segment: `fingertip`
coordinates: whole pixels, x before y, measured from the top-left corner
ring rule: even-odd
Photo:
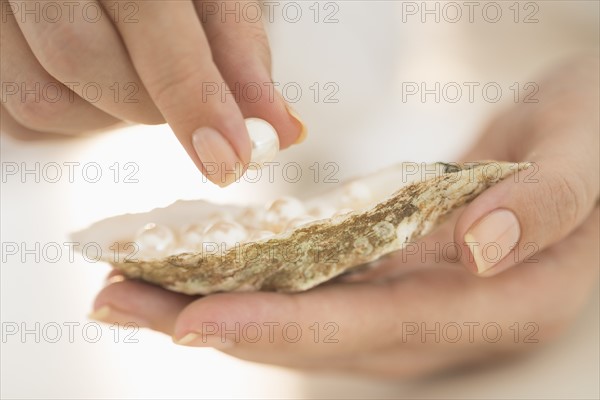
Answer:
[[[303,119],[293,105],[288,102],[278,91],[275,91],[274,101],[265,103],[257,106],[256,112],[261,114],[265,117],[262,117],[274,126],[278,134],[280,143],[280,149],[284,150],[294,145],[302,143],[306,138],[307,134],[307,127]]]
[[[196,8],[199,14],[203,16],[203,26],[211,46],[214,61],[228,85],[229,89],[245,118],[260,118],[270,123],[276,130],[279,137],[280,149],[285,149],[294,144],[300,143],[306,136],[306,127],[302,120],[277,89],[280,83],[273,81],[271,67],[271,54],[267,35],[260,21],[252,22],[243,19],[235,22],[231,20],[225,21],[221,20],[215,15],[206,15],[204,10],[196,3]]]
[[[96,297],[90,317],[103,322],[113,322],[120,323],[133,322],[142,327],[148,327],[168,334],[172,333],[175,319],[181,310],[196,298],[186,295],[167,291],[159,287],[135,280],[126,280],[105,286]]]
[[[461,247],[461,255],[460,259],[465,268],[476,276],[485,277],[492,276],[516,264],[515,257],[510,256],[519,244],[521,237],[521,224],[514,211],[510,208],[505,200],[509,198],[514,189],[511,182],[504,181],[486,191],[469,204],[459,218],[456,225],[454,234],[455,242]]]
[[[289,115],[295,124],[296,126],[296,131],[300,131],[296,138],[293,144],[300,144],[305,141],[308,133],[307,127],[303,120],[298,113],[290,104],[286,102],[286,109]]]
[[[250,292],[246,293],[217,293],[194,301],[182,310],[175,323],[173,335],[176,341],[191,333],[202,335],[214,335],[225,332],[228,327],[245,326],[250,323],[255,324],[260,324],[267,320],[278,321],[282,312],[287,312],[285,296],[277,293],[257,292]]]
[[[230,141],[219,131],[211,127],[200,127],[192,135],[192,145],[202,165],[201,172],[212,182],[222,187],[226,187],[240,178],[245,171],[247,163],[243,161]]]

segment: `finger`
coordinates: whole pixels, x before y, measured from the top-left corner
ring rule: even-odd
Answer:
[[[117,269],[112,269],[107,276],[105,280],[105,286],[108,286],[114,283],[117,283],[122,282],[128,279],[122,272]]]
[[[398,291],[403,294],[416,284],[411,298],[397,304],[398,316],[398,332],[396,341],[384,348],[359,354],[350,354],[321,360],[317,358],[310,360],[294,354],[276,360],[277,364],[315,369],[326,368],[396,377],[413,377],[481,362],[491,358],[497,360],[534,349],[560,335],[579,314],[580,309],[587,304],[590,293],[596,285],[599,272],[598,267],[600,253],[591,250],[600,238],[600,210],[598,206],[589,218],[567,239],[540,254],[536,260],[525,268],[516,268],[493,279],[481,281],[465,274],[441,276],[439,272],[428,272],[433,279],[439,278],[447,283],[446,287],[431,287],[431,281],[413,274],[398,281]],[[265,362],[265,350],[254,351],[246,345],[242,357],[246,359]],[[389,332],[379,331],[370,341],[382,341]],[[489,333],[499,326],[503,333],[495,337]],[[239,356],[235,347],[226,351]],[[414,277],[418,281],[410,283]]]
[[[333,285],[296,295],[272,293],[243,293],[216,294],[199,299],[171,292],[137,281],[124,279],[118,271],[112,270],[108,277],[108,286],[101,291],[95,302],[93,318],[111,322],[134,322],[141,326],[150,327],[182,340],[172,326],[179,313],[183,321],[192,319],[192,325],[200,326],[206,337],[193,345],[227,348],[228,330],[239,336],[234,355],[243,357],[245,351],[252,354],[257,347],[272,351],[270,362],[275,362],[279,358],[288,356],[288,347],[304,353],[306,346],[312,350],[306,354],[313,356],[322,351],[318,348],[325,346],[336,354],[342,340],[337,335],[343,325],[345,334],[350,334],[367,322],[363,317],[356,319],[357,312],[379,302],[390,305],[384,310],[395,314],[396,310],[389,297],[390,285]],[[395,327],[396,322],[385,312],[374,313],[369,311],[363,314],[371,316],[373,329],[386,329],[386,325],[375,319],[380,318]],[[256,344],[251,337],[256,326],[261,329],[262,342]],[[363,352],[371,347],[359,344],[351,352]],[[372,344],[378,348],[391,340],[379,340]],[[343,348],[351,349],[352,343],[345,339]],[[193,329],[181,335],[189,340],[189,334],[198,331]],[[354,302],[364,304],[356,309]],[[330,357],[332,353],[325,351],[324,356]],[[316,312],[311,312],[310,307],[316,306]],[[354,299],[349,303],[346,297]],[[301,336],[294,340],[299,332]],[[430,285],[434,290],[436,285]]]
[[[211,47],[214,61],[239,105],[244,117],[257,117],[268,121],[278,133],[281,149],[304,140],[306,133],[306,128],[296,112],[287,104],[276,89],[271,76],[271,55],[267,36],[260,18],[260,3],[251,0],[229,3],[221,3],[204,0],[194,0],[195,6]],[[214,96],[221,97],[223,93],[219,90]]]
[[[58,140],[74,137],[63,134],[35,131],[24,126],[18,123],[2,105],[0,105],[0,132],[7,134],[13,138],[20,141],[37,141]],[[109,128],[117,128],[125,125],[123,123],[117,122],[117,123],[108,127]]]
[[[439,352],[436,348],[432,351],[426,351],[422,348],[417,349],[401,347],[388,349],[362,356],[345,358],[336,363],[340,367],[336,368],[346,372],[372,375],[376,378],[389,378],[416,379],[430,377],[434,374],[451,369],[455,371],[459,368],[493,357],[497,363],[502,355],[480,351],[476,352],[460,351],[451,355]],[[312,368],[318,368],[318,364]]]
[[[425,271],[407,275],[390,286],[368,284],[350,285],[332,285],[293,295],[270,293],[237,293],[212,295],[197,300],[133,281],[137,286],[121,283],[109,286],[100,293],[95,305],[110,304],[119,309],[125,309],[169,335],[174,333],[176,339],[186,337],[185,332],[214,327],[211,323],[216,322],[226,340],[241,339],[229,348],[221,339],[188,341],[186,345],[219,347],[229,354],[248,360],[302,368],[336,368],[398,376],[409,376],[431,372],[461,363],[470,363],[491,356],[495,357],[531,347],[522,339],[516,340],[511,332],[515,322],[532,324],[540,329],[534,336],[535,341],[543,342],[556,336],[584,304],[598,277],[598,253],[590,251],[600,236],[598,207],[588,221],[566,240],[539,255],[539,259],[525,268],[516,268],[496,278],[482,281],[460,270]],[[504,332],[497,341],[489,339],[481,330],[488,324],[499,326]],[[447,339],[446,326],[459,326],[460,340]],[[337,331],[314,323],[319,320],[337,323]],[[264,340],[254,341],[256,325],[262,326]],[[546,296],[547,293],[569,294],[569,301],[564,301],[564,296]],[[296,340],[297,327],[302,328],[302,337]],[[283,325],[293,323],[289,327],[287,333],[283,334]],[[272,335],[267,327],[273,327]]]
[[[380,284],[370,283],[325,285],[307,292],[295,294],[267,293],[231,293],[208,296],[192,303],[182,311],[177,321],[174,336],[176,343],[194,346],[211,346],[223,349],[239,357],[265,353],[264,357],[279,357],[276,353],[281,352],[287,357],[318,359],[338,356],[365,353],[399,343],[400,321],[424,319],[419,313],[428,310],[427,318],[439,316],[443,321],[446,317],[436,312],[433,304],[443,299],[434,293],[451,292],[461,286],[453,287],[452,282],[458,282],[469,275],[460,270],[452,271],[426,271],[416,272],[392,283]],[[447,312],[452,301],[444,300]]]
[[[176,319],[181,310],[195,298],[170,291],[138,281],[118,278],[119,274],[110,274],[108,284],[96,297],[90,318],[104,322],[124,324],[133,323],[140,327],[145,327],[162,332],[168,335],[172,335]]]
[[[598,241],[600,230],[598,207],[588,221],[566,240],[539,255],[539,259],[528,267],[515,269],[493,279],[482,281],[459,270],[425,271],[408,275],[396,281],[393,295],[377,298],[377,291],[369,291],[366,285],[339,285],[294,295],[296,304],[292,310],[287,308],[287,300],[278,297],[257,304],[251,298],[239,293],[239,301],[222,302],[220,313],[216,304],[211,312],[203,302],[211,297],[192,303],[180,314],[175,335],[186,320],[193,324],[190,312],[196,309],[196,327],[203,321],[220,318],[229,329],[229,340],[238,332],[241,340],[233,346],[223,348],[227,353],[248,360],[305,368],[312,366],[355,366],[354,370],[400,375],[428,373],[445,367],[474,362],[490,357],[514,354],[533,347],[528,343],[545,343],[558,336],[583,307],[598,278],[598,255],[595,251],[590,259],[590,248]],[[283,336],[263,346],[263,341],[249,343],[244,340],[244,326],[248,326],[248,321],[302,321],[305,325],[326,315],[340,326],[333,339],[338,339],[337,346],[314,343],[313,331],[309,330],[310,341],[291,342]],[[509,333],[515,323],[536,328],[529,341]],[[495,337],[489,336],[485,326],[498,327],[506,333]],[[421,355],[421,363],[414,364],[412,368],[401,361],[411,359],[411,355]],[[197,339],[187,345],[203,346],[211,342]],[[570,301],[564,301],[564,295],[546,296],[547,292],[568,295]],[[232,321],[239,321],[237,328]]]
[[[2,16],[0,42],[3,60],[1,67],[0,77],[3,97],[2,104],[6,111],[18,124],[32,131],[67,134],[75,134],[103,129],[116,124],[118,120],[94,107],[82,99],[47,73],[42,67],[31,52],[13,17],[7,14],[5,4],[2,4]]]
[[[164,119],[152,101],[134,69],[123,45],[107,13],[112,12],[124,19],[126,14],[122,5],[112,10],[104,10],[96,0],[84,0],[77,3],[60,2],[54,3],[49,7],[40,2],[22,3],[13,3],[15,18],[30,48],[45,70],[80,96],[102,110],[118,119],[142,123],[153,124],[163,123]]]
[[[212,181],[223,187],[233,182],[242,174],[250,160],[251,145],[242,114],[234,99],[228,98],[223,101],[217,98],[205,97],[206,83],[226,84],[212,60],[210,47],[191,1],[166,2],[162,1],[131,1],[139,10],[137,24],[128,24],[115,20],[115,24],[121,35],[136,69],[155,103],[198,168]],[[115,7],[116,1],[103,0],[107,8]]]
[[[507,143],[498,146],[498,152],[489,147],[495,145],[483,142],[467,157],[478,158],[499,158],[512,155],[515,161],[532,161],[534,166],[500,183],[482,194],[469,205],[458,221],[455,232],[455,240],[463,246],[463,261],[469,269],[483,276],[491,276],[518,264],[529,256],[565,238],[586,218],[597,203],[599,192],[599,141],[597,119],[598,96],[588,96],[585,86],[591,84],[587,80],[584,84],[574,85],[573,91],[582,93],[577,99],[576,94],[562,95],[569,102],[575,104],[549,109],[542,103],[544,99],[554,102],[552,98],[541,97],[539,105],[528,109],[525,117],[543,122],[508,129],[513,124],[524,123],[515,121],[494,125],[486,135],[493,144],[502,141]],[[521,136],[529,138],[524,142],[520,140]],[[514,147],[509,152],[508,146]]]
[[[8,113],[2,105],[0,105],[0,132],[7,134],[13,138],[22,141],[29,141],[52,140],[65,138],[65,135],[42,132],[32,130],[21,125]]]
[[[158,330],[169,335],[173,335],[173,325],[177,316],[185,306],[191,301],[189,296],[181,296],[140,282],[127,280],[117,280],[101,291],[97,297],[94,307],[95,311],[89,317],[106,323],[133,324]],[[290,359],[288,353],[272,351],[264,355],[259,361],[299,368],[312,368],[319,367],[326,370],[337,369],[359,372],[369,371],[392,376],[411,376],[428,371],[440,364],[440,360],[422,353],[404,349],[398,350],[394,353],[395,360],[390,360],[390,350],[384,350],[385,357],[376,355],[342,357],[338,360],[327,356],[327,363],[315,364],[315,358]],[[238,349],[234,350],[237,357],[256,360],[256,355],[253,349]],[[118,271],[114,270],[108,275],[110,279],[122,277]],[[448,363],[449,359],[444,359],[444,364]]]

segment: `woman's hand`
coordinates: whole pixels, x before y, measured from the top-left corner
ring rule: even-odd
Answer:
[[[199,298],[174,293],[138,281],[124,280],[116,272],[96,299],[92,317],[106,322],[135,323],[171,335],[176,342],[189,346],[214,347],[242,359],[297,368],[353,371],[395,377],[417,376],[467,364],[500,358],[536,348],[569,326],[598,280],[599,258],[597,247],[600,237],[598,199],[598,130],[597,63],[584,63],[571,66],[541,85],[540,103],[518,105],[491,125],[467,159],[495,159],[536,162],[536,169],[524,171],[487,191],[431,235],[402,252],[381,260],[378,267],[361,276],[347,276],[303,293],[291,294],[257,292],[216,294]],[[497,242],[498,246],[533,243],[537,252],[508,252],[494,267],[475,252],[475,264],[464,238],[468,231],[475,242]],[[509,210],[517,217],[519,234],[508,234],[502,224],[513,217],[493,216],[491,228],[482,225],[481,218],[497,209]],[[465,271],[461,259],[473,270],[488,275],[507,270],[487,280]]]
[[[533,250],[540,251],[566,238],[589,217],[590,212],[598,205],[600,174],[600,126],[598,120],[600,105],[598,96],[599,78],[598,56],[570,63],[557,70],[541,83],[537,103],[522,103],[493,121],[474,148],[465,156],[465,160],[491,159],[529,161],[534,163],[533,170],[523,173],[516,179],[507,179],[476,198],[459,218],[454,235],[456,243],[463,243],[463,262],[472,270],[482,276],[491,276],[518,264]]]
[[[272,84],[269,45],[261,22],[247,19],[242,12],[226,14],[225,3],[198,0],[172,1],[143,1],[91,0],[53,3],[52,8],[42,1],[29,2],[1,0],[1,24],[2,130],[19,137],[31,138],[44,134],[75,134],[106,129],[125,121],[148,124],[168,122],[197,167],[215,183],[224,186],[232,182],[250,161],[251,145],[244,122],[244,117],[257,117],[269,121],[278,132],[281,148],[285,148],[302,139],[304,127]],[[221,166],[208,174],[204,163]],[[243,89],[251,86],[262,88],[261,94]],[[239,12],[247,1],[237,2]]]

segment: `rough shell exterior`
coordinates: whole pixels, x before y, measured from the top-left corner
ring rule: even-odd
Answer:
[[[407,242],[415,241],[429,232],[450,212],[470,201],[487,188],[520,169],[526,168],[529,164],[523,163],[482,162],[466,164],[442,164],[443,173],[433,178],[408,185],[369,209],[314,222],[265,240],[241,244],[219,255],[197,254],[188,253],[173,255],[159,260],[112,262],[115,267],[131,278],[138,278],[178,292],[190,294],[205,294],[222,291],[237,291],[260,290],[293,292],[306,290],[335,277],[354,267],[373,261],[388,253],[402,249]]]

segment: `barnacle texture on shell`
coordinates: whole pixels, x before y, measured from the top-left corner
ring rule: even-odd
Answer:
[[[82,244],[93,242],[99,243],[103,250],[103,258],[129,277],[142,279],[174,291],[190,294],[205,294],[222,291],[271,290],[291,292],[306,290],[356,267],[375,260],[384,255],[397,250],[427,234],[451,211],[470,201],[487,188],[520,169],[528,168],[529,164],[488,161],[462,164],[427,164],[403,163],[341,185],[320,196],[302,201],[289,197],[280,198],[265,206],[225,206],[202,201],[178,201],[170,206],[139,214],[131,214],[110,218],[74,235],[74,240]]]

